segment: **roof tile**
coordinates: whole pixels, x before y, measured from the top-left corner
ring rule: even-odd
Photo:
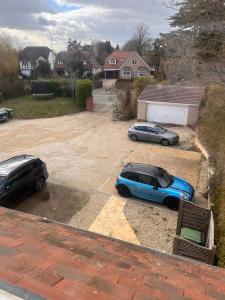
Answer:
[[[19,286],[48,299],[58,299],[62,300],[75,299],[97,299],[108,300],[112,299],[137,300],[145,299],[176,300],[225,299],[225,270],[220,269],[171,255],[167,255],[156,251],[89,232],[10,210],[0,208],[0,239],[6,237],[12,238],[12,232],[16,231],[15,240],[19,244],[8,244],[10,256],[4,250],[0,256],[0,279]]]
[[[140,95],[138,100],[143,101],[145,101],[175,103],[187,104],[200,105],[201,102],[203,98],[205,92],[205,88],[201,86],[166,86],[162,85],[158,84],[160,85],[148,85]]]

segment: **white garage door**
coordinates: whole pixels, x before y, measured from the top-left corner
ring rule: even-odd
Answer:
[[[173,105],[161,104],[149,103],[147,106],[147,121],[159,123],[175,124],[182,125],[187,125],[188,115],[188,107],[186,106]]]

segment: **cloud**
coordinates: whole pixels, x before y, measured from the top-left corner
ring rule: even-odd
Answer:
[[[98,0],[87,0],[83,1],[79,0],[19,0],[7,0],[5,4],[0,2],[0,33],[11,34],[18,45],[22,46],[31,44],[50,46],[50,34],[53,38],[53,44],[56,51],[65,48],[69,38],[80,40],[86,43],[93,39],[110,40],[115,44],[117,43],[122,44],[132,36],[135,30],[136,24],[141,22],[149,25],[151,36],[156,36],[161,32],[169,31],[168,18],[171,12],[168,8],[160,3],[164,0],[111,0],[106,1]]]

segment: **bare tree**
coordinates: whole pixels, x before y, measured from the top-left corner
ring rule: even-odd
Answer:
[[[132,50],[137,51],[140,56],[143,57],[146,53],[150,47],[150,43],[151,41],[149,31],[149,26],[145,24],[141,23],[138,23],[136,27],[136,31],[133,37],[124,44],[123,49],[124,50]]]
[[[137,52],[142,56],[144,56],[145,52],[148,47],[150,43],[149,30],[149,26],[145,24],[141,23],[139,24],[138,24],[136,28],[136,32],[134,38],[135,39]]]

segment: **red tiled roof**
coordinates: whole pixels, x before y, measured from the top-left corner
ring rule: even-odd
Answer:
[[[141,95],[140,95],[138,100],[145,101],[161,102],[174,103],[191,104],[200,105],[201,102],[203,98],[205,92],[205,88],[204,87],[186,86],[175,86],[153,85],[148,85],[144,90]]]
[[[120,68],[127,60],[131,55],[135,53],[134,51],[126,51],[114,50],[105,60],[104,69],[113,70],[115,69],[116,70]],[[116,64],[109,64],[109,60],[113,58],[117,59],[116,60]]]
[[[187,300],[196,299],[200,300],[225,299],[225,270],[177,257],[172,255],[168,255],[149,249],[74,228],[37,217],[2,208],[0,208],[0,280],[16,285],[47,299],[68,300],[68,299],[87,300],[97,299],[106,300],[115,299],[140,300],[149,299],[174,300],[179,299]]]

